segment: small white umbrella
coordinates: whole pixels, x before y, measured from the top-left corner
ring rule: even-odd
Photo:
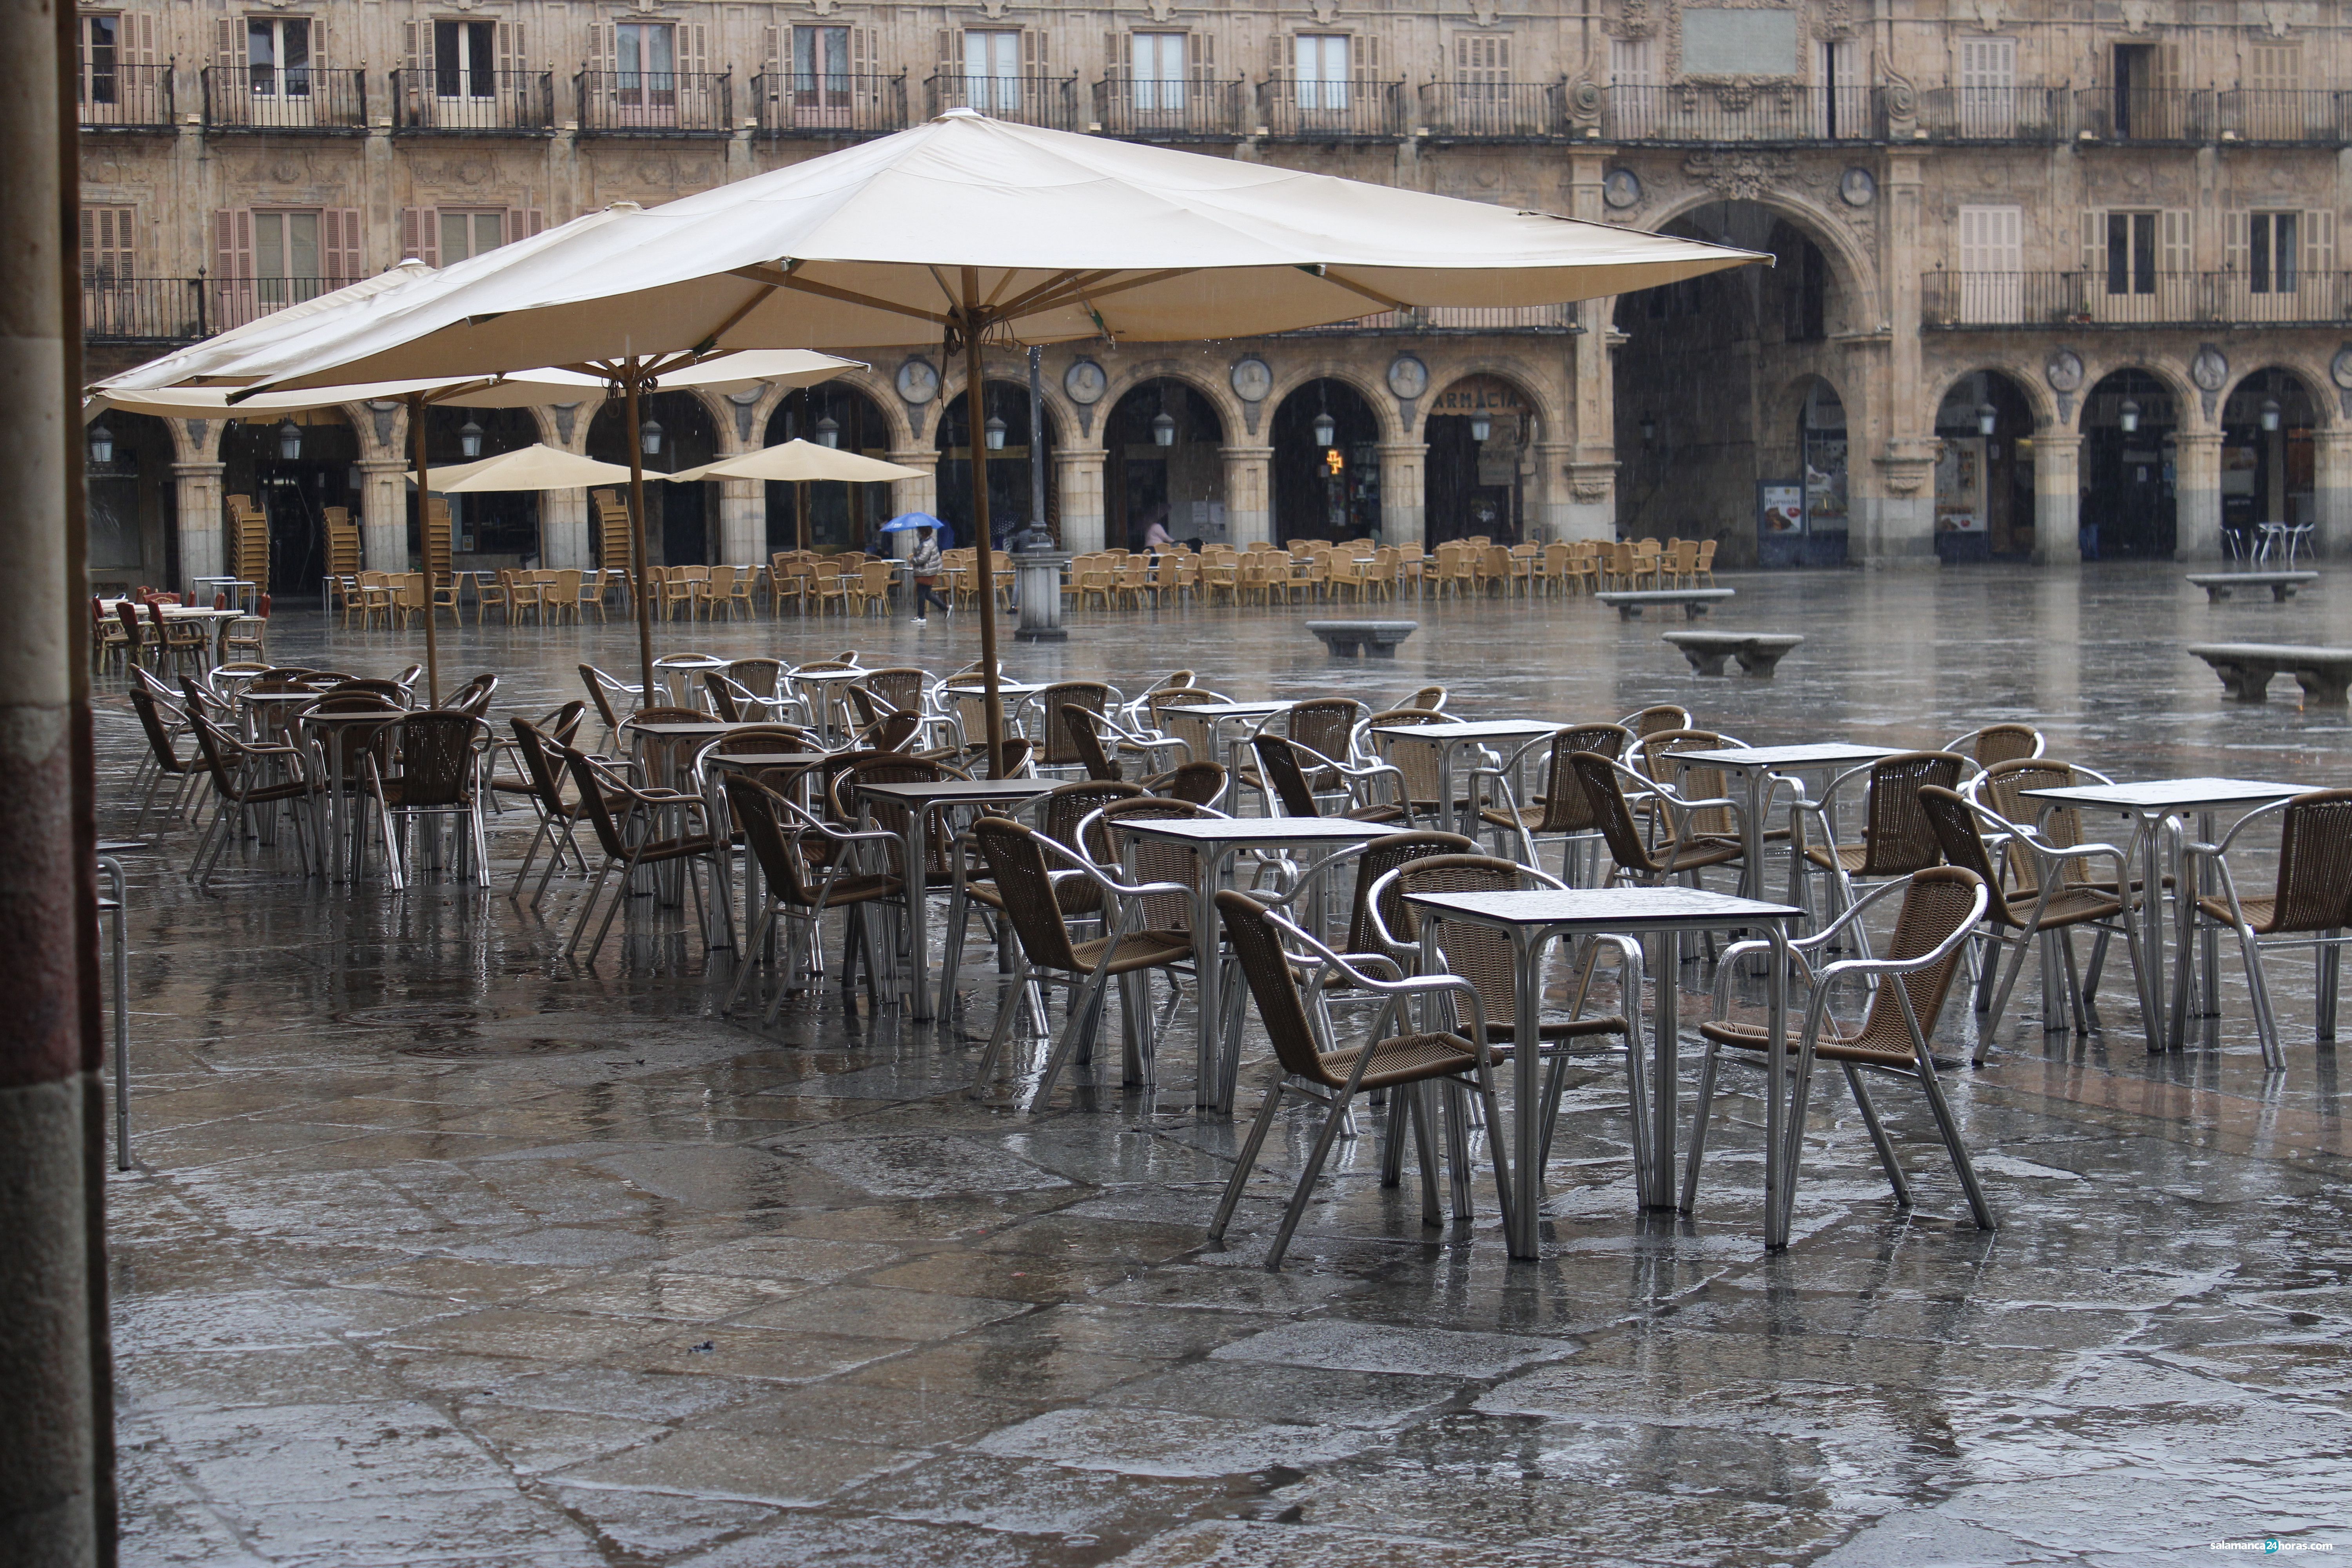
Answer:
[[[809,548],[806,484],[813,481],[874,482],[921,477],[922,470],[795,438],[782,444],[666,476],[671,482],[732,479],[782,481],[794,483],[794,512],[800,549]]]
[[[544,444],[534,445],[434,471],[426,476],[437,493],[540,491],[627,482],[630,473],[628,467],[604,462]],[[412,482],[421,482],[416,472],[407,475]]]

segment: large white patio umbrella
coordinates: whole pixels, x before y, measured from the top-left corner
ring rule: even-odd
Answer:
[[[258,386],[293,389],[324,381],[468,374],[528,363],[640,365],[651,356],[783,343],[814,348],[942,340],[946,353],[964,355],[970,426],[982,423],[982,345],[1090,339],[1177,341],[1262,334],[1406,307],[1528,307],[1617,294],[1770,258],[1758,253],[1260,164],[1022,126],[953,109],[920,127],[646,210],[609,210],[604,223],[567,226],[453,286],[377,299],[352,318],[277,341],[233,367]],[[992,772],[1002,766],[992,595],[982,593],[981,621]],[[992,582],[984,445],[970,441],[979,581]]]
[[[790,482],[795,484],[795,515],[799,548],[805,551],[809,546],[805,487],[811,481],[874,482],[921,477],[923,470],[796,438],[755,452],[725,458],[663,477],[673,482],[733,479]]]

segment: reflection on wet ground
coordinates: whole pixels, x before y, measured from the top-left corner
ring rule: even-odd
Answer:
[[[1040,1113],[961,1095],[994,1014],[992,988],[939,1030],[846,1008],[830,986],[760,1032],[714,1016],[732,971],[641,901],[594,973],[555,962],[583,886],[568,878],[537,913],[464,886],[331,893],[248,855],[200,898],[177,875],[186,834],[133,862],[136,1168],[110,1189],[131,1563],[1262,1564],[2146,1564],[2228,1539],[2336,1540],[2352,1474],[2344,1354],[2352,1298],[2335,1054],[2313,1044],[2308,958],[2277,962],[2288,1070],[2264,1077],[2235,959],[2225,954],[2221,1013],[2188,1051],[2149,1058],[2126,977],[2104,990],[2105,1033],[2042,1035],[2029,974],[1985,1070],[1956,1075],[1951,1095],[2004,1228],[1979,1233],[1912,1096],[1883,1093],[1918,1201],[1898,1212],[1836,1080],[1816,1093],[1790,1250],[1761,1250],[1760,1101],[1726,1101],[1695,1217],[1634,1212],[1621,1079],[1597,1068],[1572,1086],[1551,1170],[1543,1260],[1507,1263],[1486,1184],[1475,1226],[1425,1232],[1414,1185],[1381,1190],[1375,1139],[1344,1143],[1279,1277],[1255,1268],[1312,1124],[1287,1118],[1223,1250],[1202,1244],[1238,1129],[1191,1111],[1189,1048],[1168,1048],[1156,1104],[1090,1068]],[[1743,596],[1713,623],[1806,633],[1775,682],[1695,679],[1647,625],[1571,605],[1401,607],[1424,624],[1393,666],[1328,662],[1293,610],[1084,616],[1066,647],[1008,650],[1013,672],[1142,681],[1183,665],[1234,697],[1338,689],[1375,700],[1436,679],[1467,715],[1595,719],[1671,700],[1743,740],[1936,742],[1994,719],[2040,724],[2053,752],[2127,779],[2206,773],[2344,783],[2346,715],[2226,705],[2187,641],[2325,641],[2342,591],[2210,606],[2169,568],[1732,578]],[[971,656],[972,626],[953,621],[663,626],[662,647],[951,666]],[[573,665],[632,666],[633,634],[615,626],[451,634],[445,669],[500,671],[499,711],[538,712],[578,693]],[[272,653],[382,675],[422,654],[417,641],[280,616]],[[100,716],[104,773],[126,778],[138,737],[115,700]],[[518,813],[493,831],[509,868],[529,836]],[[1707,974],[1689,967],[1684,1019],[1701,1016]]]

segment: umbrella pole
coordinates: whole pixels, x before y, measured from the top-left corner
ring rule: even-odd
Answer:
[[[654,685],[650,606],[647,601],[647,556],[645,490],[640,422],[639,361],[632,354],[623,374],[630,471],[633,591],[640,646],[641,708],[653,704]]]
[[[423,550],[426,617],[425,630],[428,706],[438,707],[438,692],[436,616],[434,601],[435,583],[434,558],[431,548],[430,498],[425,421],[426,399],[420,391],[408,395],[410,431],[418,499],[419,536]]]
[[[807,512],[807,481],[802,480],[795,483],[794,495],[794,509],[799,551],[804,553],[809,550],[809,532]]]
[[[1003,740],[993,602],[993,573],[984,433],[984,380],[976,268],[963,268],[965,305],[961,322],[966,360],[967,426],[983,676],[984,718],[990,778],[1003,778]]]

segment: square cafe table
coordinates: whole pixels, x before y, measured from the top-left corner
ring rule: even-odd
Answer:
[[[1762,891],[1763,816],[1771,775],[1830,774],[1904,752],[1902,749],[1840,742],[1759,747],[1738,747],[1669,752],[1667,757],[1682,769],[1694,765],[1717,769],[1746,785],[1747,807],[1741,815],[1742,864],[1739,891],[1752,897]]]
[[[1321,848],[1326,854],[1395,832],[1394,825],[1337,817],[1268,816],[1119,820],[1114,825],[1124,834],[1187,845],[1200,859],[1191,922],[1196,968],[1196,1106],[1230,1114],[1235,1094],[1238,1068],[1238,1033],[1225,1039],[1218,966],[1223,933],[1213,898],[1229,879],[1232,856],[1244,848]]]
[[[1259,722],[1296,707],[1297,700],[1263,700],[1183,705],[1181,711],[1185,718],[1207,721],[1213,747],[1223,724]],[[1239,753],[1244,740],[1236,736],[1224,740],[1225,762],[1230,778],[1238,781],[1242,771]],[[1271,796],[1262,794],[1261,798],[1271,804]]]
[[[1541,1127],[1538,1066],[1543,952],[1552,940],[1564,936],[1607,934],[1654,937],[1660,951],[1644,964],[1654,980],[1650,1135],[1643,1207],[1674,1207],[1678,1070],[1677,939],[1687,931],[1761,927],[1773,946],[1769,995],[1767,1150],[1777,1152],[1785,1139],[1792,1147],[1802,1128],[1787,1129],[1782,1083],[1787,1054],[1787,980],[1790,926],[1804,918],[1800,908],[1674,887],[1407,895],[1425,917],[1485,925],[1507,932],[1515,946],[1515,1046],[1512,1063],[1511,1208],[1507,1226],[1509,1256],[1528,1260],[1538,1257]],[[1769,1249],[1787,1246],[1793,1161],[1767,1157],[1766,1244]],[[1640,998],[1628,998],[1630,1020],[1638,1031]]]
[[[857,792],[863,798],[890,800],[907,808],[907,823],[903,835],[907,881],[911,1016],[919,1020],[934,1017],[930,991],[929,910],[925,871],[928,857],[928,820],[931,807],[988,805],[1009,805],[1025,802],[1055,788],[1055,781],[1032,778],[998,779],[965,779],[860,784]],[[937,1012],[944,1016],[953,999],[941,994]]]
[[[1386,732],[1391,745],[1404,742],[1429,742],[1439,749],[1440,821],[1450,821],[1451,829],[1475,839],[1478,822],[1476,800],[1463,802],[1457,814],[1453,783],[1457,749],[1487,742],[1522,742],[1555,733],[1562,725],[1540,721],[1507,720],[1477,721],[1459,721],[1438,724],[1401,727]]]
[[[2198,894],[2213,890],[2210,862],[2201,870],[2199,888],[2188,888],[2177,847],[2175,852],[2177,921],[2176,977],[2168,1030],[2163,1004],[2162,864],[2158,847],[2166,818],[2195,812],[2200,839],[2214,842],[2219,814],[2228,809],[2244,813],[2306,792],[2313,786],[2223,778],[2189,778],[2121,784],[2070,786],[2020,791],[2021,797],[2053,806],[2071,806],[2083,811],[2113,813],[2130,818],[2142,858],[2142,889],[2135,914],[2140,924],[2143,957],[2141,1005],[2149,1050],[2183,1044],[2194,988],[2189,942]],[[2213,1013],[2213,974],[2218,963],[2218,934],[2209,929],[2203,943],[2203,1011]]]

